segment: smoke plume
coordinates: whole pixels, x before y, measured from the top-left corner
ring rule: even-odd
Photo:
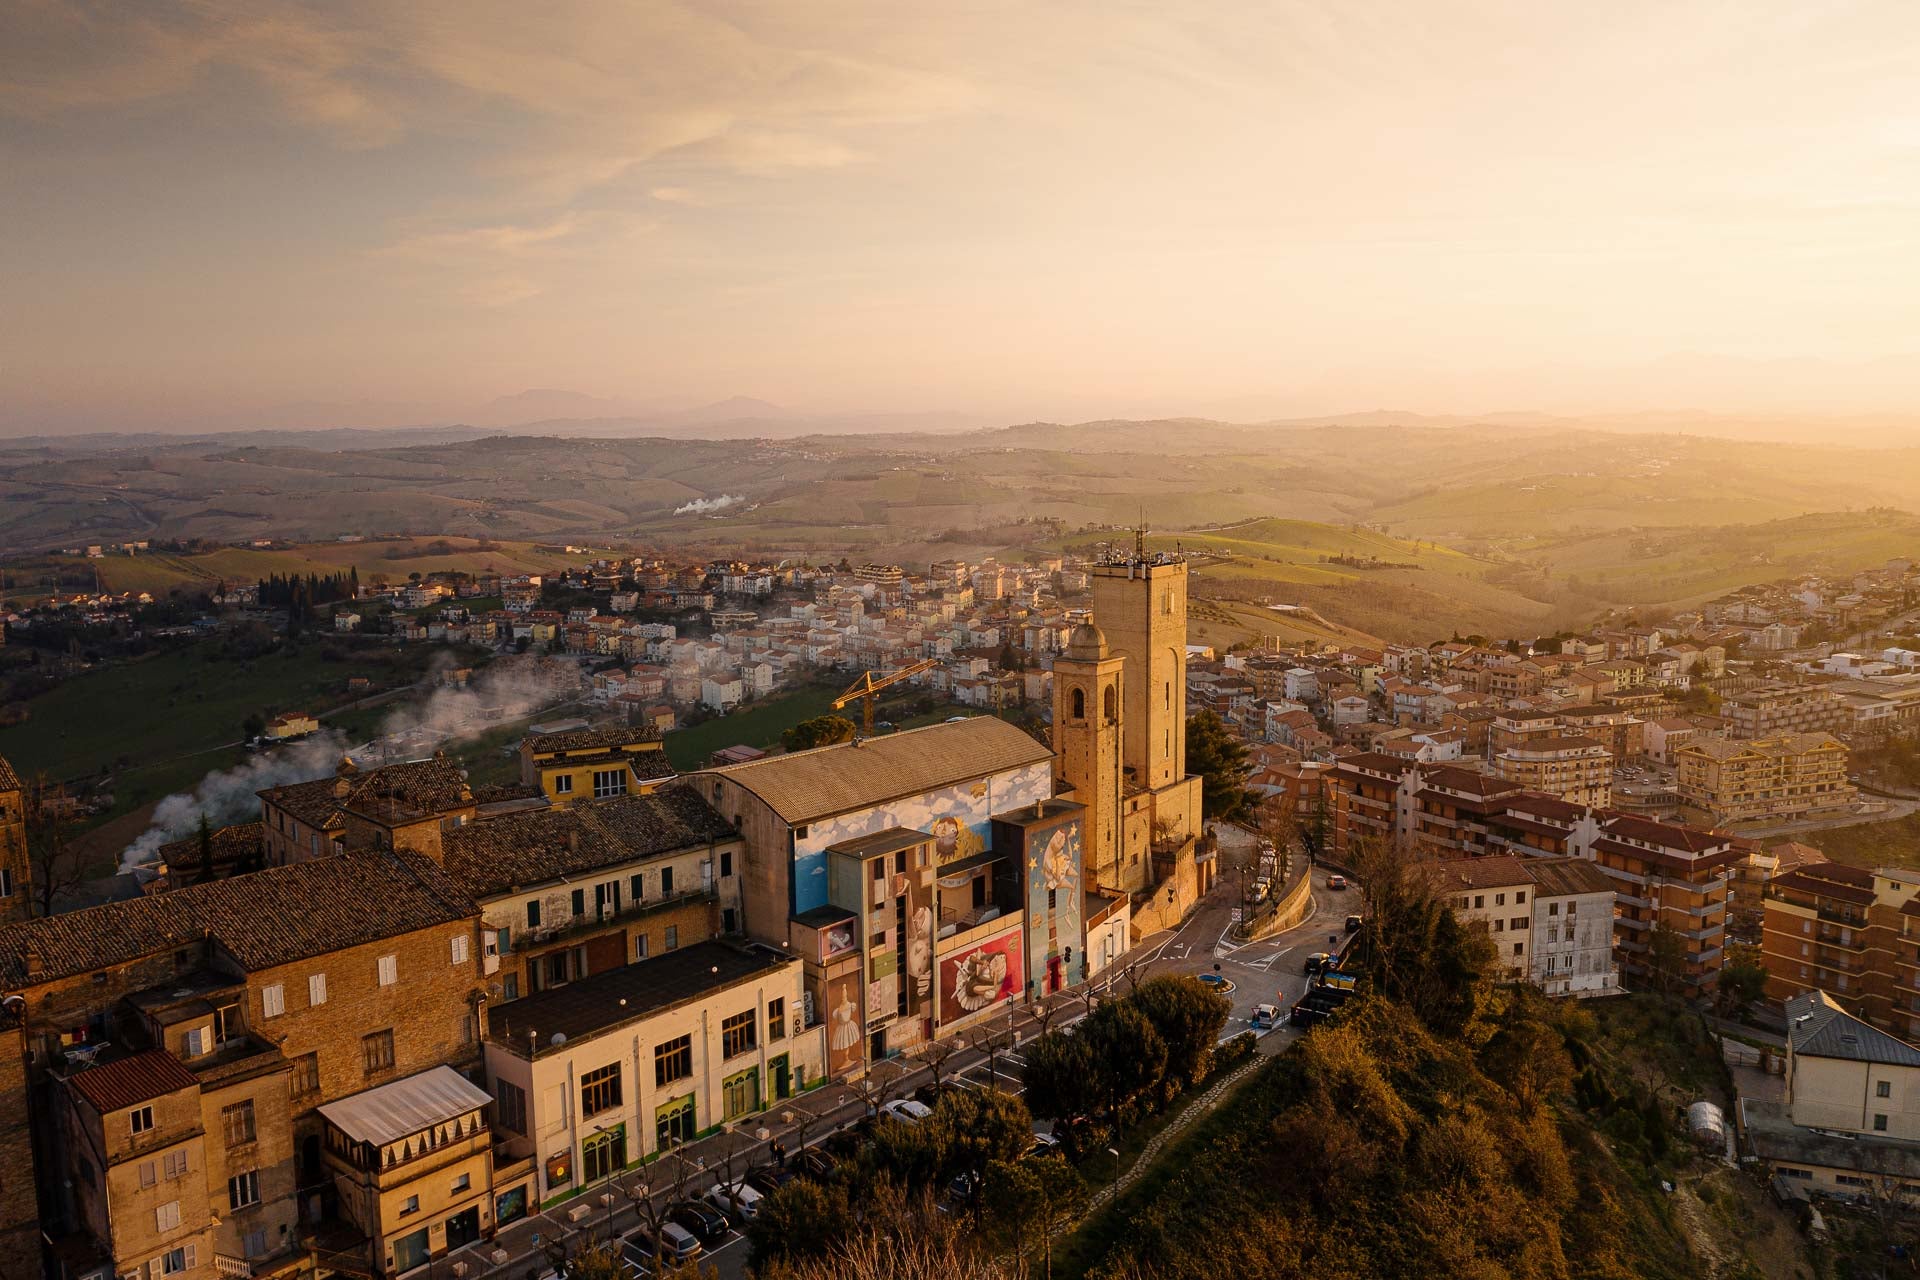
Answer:
[[[745,501],[744,496],[723,494],[716,498],[702,498],[691,501],[675,509],[674,515],[695,514],[708,514],[721,511]]]
[[[120,868],[123,873],[153,860],[162,845],[195,834],[204,816],[211,829],[253,819],[259,815],[258,790],[316,779],[332,773],[345,750],[339,736],[325,732],[252,757],[232,768],[210,773],[191,792],[171,794],[157,804],[150,828],[123,851]]]

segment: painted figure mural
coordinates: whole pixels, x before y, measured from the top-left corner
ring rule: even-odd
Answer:
[[[943,1022],[950,1022],[991,1007],[1021,989],[1021,937],[1016,931],[989,940],[941,962],[941,1013]]]
[[[1084,968],[1082,937],[1082,822],[1075,816],[1056,826],[1027,828],[1024,860],[1030,971],[1027,976],[1037,993],[1046,994],[1080,981]]]

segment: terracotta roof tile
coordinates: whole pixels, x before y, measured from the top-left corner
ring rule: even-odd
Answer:
[[[160,1049],[152,1049],[108,1063],[88,1068],[70,1077],[67,1083],[103,1115],[138,1105],[179,1090],[199,1087],[199,1079],[170,1053]]]
[[[250,972],[478,915],[478,907],[431,859],[410,850],[342,854],[25,922],[0,929],[0,983],[15,987],[60,979],[212,938]],[[42,970],[28,979],[28,951],[36,953]]]
[[[672,785],[650,795],[631,795],[559,809],[542,809],[485,818],[442,835],[443,860],[449,877],[471,896],[482,898],[580,873],[659,856],[735,837],[735,829],[690,788]]]

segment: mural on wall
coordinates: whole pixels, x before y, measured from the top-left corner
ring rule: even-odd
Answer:
[[[826,993],[828,1036],[828,1074],[837,1075],[857,1064],[862,1058],[863,1027],[860,1018],[859,991],[860,973],[856,970],[829,980]]]
[[[824,962],[851,953],[855,948],[855,921],[850,919],[844,922],[832,924],[821,931],[822,954],[820,958]]]
[[[1021,989],[1023,981],[1021,966],[1021,934],[1017,931],[1010,931],[940,961],[941,1022],[951,1022],[992,1007]]]
[[[896,827],[928,832],[935,837],[935,863],[947,862],[983,851],[990,844],[990,816],[1048,799],[1053,793],[1051,762],[1042,762],[830,819],[810,824],[805,837],[796,838],[793,859],[794,911],[799,914],[829,902],[826,848],[844,841]]]
[[[1052,827],[1030,827],[1025,830],[1026,846],[1023,856],[1026,885],[1026,911],[1030,935],[1028,980],[1044,995],[1080,981],[1085,960],[1082,942],[1082,848],[1080,819],[1075,815]]]

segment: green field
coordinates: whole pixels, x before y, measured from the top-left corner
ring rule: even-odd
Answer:
[[[31,714],[25,722],[0,729],[0,751],[24,778],[70,779],[114,772],[115,814],[155,800],[236,759],[245,717],[299,709],[315,710],[346,701],[345,682],[353,675],[367,676],[377,689],[415,681],[430,656],[424,648],[356,655],[349,649],[343,661],[326,661],[317,642],[288,646],[246,662],[220,658],[219,642],[209,640],[184,649],[84,673],[26,704]],[[368,732],[384,718],[384,709],[373,706],[325,722],[351,735]]]
[[[356,568],[363,583],[371,584],[382,578],[402,583],[413,573],[462,572],[473,574],[543,573],[587,563],[591,557],[542,549],[529,542],[482,543],[472,538],[450,537],[438,539],[420,538],[303,544],[282,549],[223,548],[194,556],[161,552],[132,555],[111,554],[98,559],[58,556],[35,557],[9,566],[9,575],[20,588],[13,594],[28,594],[38,565],[71,573],[98,570],[103,586],[110,591],[144,591],[159,597],[176,588],[209,589],[220,583],[250,583],[274,575],[328,575]],[[451,553],[430,549],[443,543]]]
[[[1834,861],[1865,868],[1885,866],[1912,868],[1920,868],[1920,812],[1903,818],[1820,830],[1790,837],[1819,849]]]

